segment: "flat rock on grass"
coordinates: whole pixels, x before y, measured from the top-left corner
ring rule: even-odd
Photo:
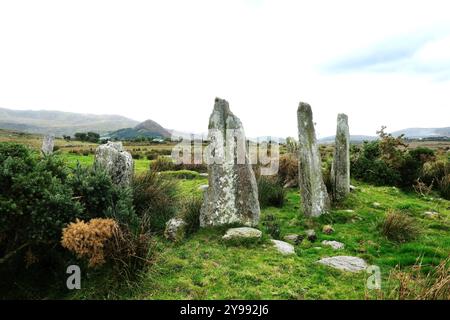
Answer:
[[[365,270],[367,267],[367,263],[362,259],[357,257],[349,256],[336,256],[332,257],[324,258],[318,261],[318,263],[338,269],[343,271],[354,272],[359,272]]]
[[[336,250],[342,249],[346,246],[342,243],[337,241],[331,241],[325,240],[321,242],[323,243],[322,244],[326,246],[329,246]]]
[[[223,240],[250,239],[260,239],[262,235],[261,231],[257,229],[248,227],[242,227],[238,228],[234,228],[228,229],[226,233],[222,238]]]
[[[295,254],[295,251],[294,246],[286,242],[278,240],[271,240],[271,241],[276,249],[282,254],[285,255]]]
[[[285,236],[283,238],[286,242],[297,245],[298,244],[303,240],[303,237],[301,235],[295,234],[289,234]]]

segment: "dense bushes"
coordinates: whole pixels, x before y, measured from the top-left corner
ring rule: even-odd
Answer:
[[[192,234],[198,230],[200,226],[200,212],[203,201],[201,197],[196,196],[192,196],[183,202],[181,206],[181,211],[179,215],[182,220],[186,223],[186,234]]]
[[[450,173],[449,163],[447,159],[437,160],[437,156],[433,150],[423,147],[407,150],[401,137],[395,138],[390,135],[385,134],[382,128],[380,132],[380,140],[370,142],[366,142],[361,146],[353,146],[351,156],[351,173],[354,178],[377,185],[390,185],[405,188],[411,188],[419,183],[433,185],[436,187],[443,197],[449,199],[448,183],[449,179],[445,177]]]
[[[285,190],[276,177],[260,176],[257,181],[258,189],[259,202],[261,207],[273,206],[276,207],[282,207],[285,201],[286,194]]]
[[[148,172],[143,174],[136,176],[132,183],[133,193],[133,201],[135,210],[140,217],[147,216],[151,227],[152,231],[163,231],[168,220],[173,217],[176,211],[177,204],[177,200],[176,196],[177,190],[175,182],[160,176],[155,172]]]
[[[60,244],[63,228],[78,220],[113,219],[120,230],[113,242],[116,266],[120,266],[119,274],[123,273],[124,268],[141,265],[140,261],[145,261],[149,246],[149,225],[147,216],[142,211],[134,210],[133,189],[115,187],[106,173],[98,169],[78,166],[70,170],[58,156],[41,156],[22,145],[6,143],[0,143],[0,278],[11,279],[8,274],[25,275],[29,272],[44,275],[38,277],[42,287],[53,281],[49,278],[65,276],[62,269],[72,258]],[[165,213],[167,203],[159,197],[155,199],[160,203],[154,208]],[[87,226],[91,233],[99,235],[100,230],[95,222]],[[165,188],[154,185],[152,189],[165,193]],[[14,284],[6,281],[2,284],[9,290]],[[79,246],[87,245],[80,239]],[[91,265],[97,265],[91,261]]]

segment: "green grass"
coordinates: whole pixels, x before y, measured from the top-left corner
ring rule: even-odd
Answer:
[[[403,268],[411,267],[419,258],[427,266],[435,265],[448,256],[450,245],[450,234],[446,228],[450,226],[450,202],[439,199],[427,199],[389,187],[375,187],[364,184],[355,183],[359,188],[329,214],[315,220],[306,218],[299,213],[299,192],[293,189],[288,191],[286,204],[281,208],[270,207],[262,210],[262,220],[269,214],[274,215],[281,226],[281,238],[288,233],[303,233],[306,229],[315,228],[318,238],[314,244],[306,241],[296,247],[296,256],[283,256],[275,251],[267,241],[255,246],[230,246],[220,240],[227,227],[203,229],[179,244],[173,244],[158,236],[153,266],[134,285],[114,292],[112,298],[133,299],[363,299],[368,296],[365,285],[368,275],[364,272],[353,274],[339,271],[317,264],[319,258],[336,255],[349,255],[361,257],[369,263],[380,267],[382,274],[382,290],[388,295],[387,278],[390,270],[399,264]],[[414,241],[402,244],[393,243],[384,238],[376,227],[388,209],[400,210],[412,216],[422,228],[421,236]],[[199,193],[198,186],[208,182],[205,178],[179,181],[182,196]],[[90,281],[87,286],[70,298],[105,298],[94,288],[102,282]],[[345,249],[337,251],[321,245],[321,240],[336,240],[345,243]],[[437,220],[423,217],[423,211],[438,211],[442,216]],[[332,235],[321,234],[322,226],[326,224],[332,224],[335,231]],[[379,202],[382,206],[375,209],[372,202]],[[264,227],[260,224],[259,228],[268,237]],[[355,212],[346,212],[349,208]]]
[[[70,167],[74,168],[78,162],[83,166],[89,166],[93,165],[94,161],[94,155],[91,154],[86,156],[77,154],[69,153],[60,153],[60,154],[65,160]],[[142,173],[148,170],[149,170],[150,160],[144,159],[137,159],[139,160],[134,160],[135,172],[136,173]]]

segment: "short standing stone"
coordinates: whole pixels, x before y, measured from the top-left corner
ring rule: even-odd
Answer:
[[[350,138],[348,122],[348,117],[344,114],[339,114],[337,120],[337,128],[335,142],[335,148],[333,161],[331,171],[332,198],[337,201],[341,200],[346,197],[350,190]]]
[[[318,261],[318,263],[338,269],[343,271],[354,272],[359,272],[367,269],[367,263],[362,259],[357,257],[347,256],[336,256],[332,257],[324,258]]]
[[[316,241],[317,237],[315,231],[312,229],[308,229],[310,230],[306,230],[306,238],[311,242],[312,242]]]
[[[287,242],[296,245],[300,243],[303,239],[304,238],[300,235],[296,234],[289,234],[285,236],[284,237],[283,239]]]
[[[245,135],[242,123],[230,110],[228,102],[216,97],[214,108],[210,117],[208,137],[210,143],[206,150],[205,159],[208,165],[208,173],[209,187],[204,194],[204,200],[200,214],[200,227],[223,225],[235,223],[247,226],[254,226],[258,224],[260,215],[260,208],[258,198],[258,191],[255,176],[248,155]]]
[[[184,239],[185,235],[186,223],[185,221],[179,218],[172,218],[167,222],[166,227],[164,234],[166,238],[172,241],[177,242],[178,242]]]
[[[126,186],[131,184],[132,179],[134,172],[134,165],[132,157],[130,153],[124,150],[121,142],[108,142],[108,143],[101,145],[96,149],[95,158],[95,166],[103,168],[110,175],[113,182],[118,185]]]
[[[53,153],[54,145],[54,136],[50,135],[46,135],[43,140],[41,150],[44,155],[50,155]]]
[[[277,240],[271,240],[271,241],[276,249],[282,254],[285,255],[295,254],[295,247],[290,244],[289,243]]]
[[[323,225],[322,232],[326,234],[330,234],[334,232],[334,228],[330,225],[325,225],[324,227]]]
[[[256,240],[261,238],[262,234],[263,233],[259,230],[254,228],[246,227],[242,227],[238,228],[232,228],[228,229],[226,233],[222,238],[224,240],[229,240],[248,239],[254,239]]]
[[[305,103],[301,102],[298,108],[297,114],[298,120],[299,144],[299,183],[303,209],[305,216],[317,217],[328,211],[330,206],[328,194],[322,176],[322,166],[313,121],[312,111],[310,105]]]
[[[330,246],[332,248],[336,250],[342,249],[346,246],[342,243],[337,241],[331,241],[326,240],[322,241],[322,244],[326,246]]]

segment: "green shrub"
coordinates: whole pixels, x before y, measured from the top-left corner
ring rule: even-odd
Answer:
[[[177,192],[176,184],[172,179],[168,179],[160,176],[155,172],[146,172],[146,173],[135,176],[132,184],[133,192],[133,201],[136,212],[140,217],[147,216],[150,224],[151,230],[159,232],[164,230],[166,222],[173,217],[176,211],[177,204],[177,200],[176,196]]]
[[[200,177],[199,173],[195,171],[185,170],[180,170],[178,171],[165,171],[161,172],[161,176],[166,177],[171,177],[177,179],[185,179],[190,180],[198,178],[200,178]]]
[[[407,215],[401,212],[389,211],[383,221],[379,224],[382,234],[388,239],[392,241],[399,242],[406,242],[414,239],[418,237],[419,233],[419,229],[417,225],[413,219]]]
[[[282,207],[285,201],[286,193],[283,187],[275,177],[261,176],[257,179],[258,188],[259,202],[261,207],[273,206],[276,207]]]
[[[203,202],[202,197],[194,196],[189,198],[182,203],[180,216],[186,223],[186,231],[187,235],[192,234],[198,230],[200,226],[200,210]]]
[[[150,170],[154,172],[171,171],[175,170],[175,165],[172,159],[168,157],[162,157],[160,156],[150,164]]]
[[[279,222],[273,214],[268,214],[268,215],[264,217],[262,224],[264,227],[267,233],[274,239],[280,239],[281,230],[281,226]]]
[[[438,183],[439,192],[441,196],[445,199],[450,200],[450,174],[448,174],[442,178]]]

